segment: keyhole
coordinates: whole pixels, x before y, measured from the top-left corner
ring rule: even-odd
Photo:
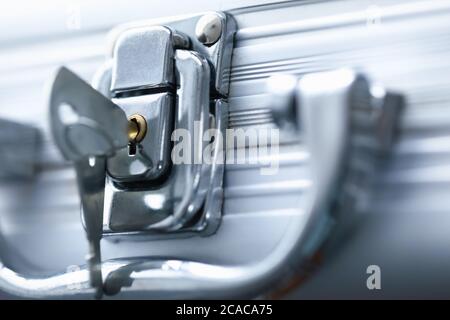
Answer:
[[[131,141],[128,145],[128,152],[129,156],[134,156],[136,153],[137,147],[136,143],[132,142]]]

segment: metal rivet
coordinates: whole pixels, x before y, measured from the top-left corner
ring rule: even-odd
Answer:
[[[216,14],[212,13],[211,14],[207,14],[201,17],[198,21],[196,25],[195,33],[198,40],[203,44],[207,46],[211,46],[218,41],[221,35],[222,31],[222,21],[221,17]]]
[[[147,123],[145,119],[142,115],[138,114],[134,114],[128,118],[128,138],[129,142],[133,143],[137,143],[141,141],[145,136],[147,129]]]

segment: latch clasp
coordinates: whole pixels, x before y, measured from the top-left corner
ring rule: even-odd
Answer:
[[[220,190],[223,172],[224,140],[218,140],[212,147],[220,149],[209,164],[199,162],[196,158],[209,142],[204,140],[204,134],[210,129],[225,131],[227,107],[228,80],[224,76],[231,62],[231,49],[235,25],[230,17],[222,13],[210,13],[201,16],[156,26],[143,26],[133,27],[120,33],[114,45],[111,67],[102,70],[102,74],[96,76],[104,81],[98,84],[98,88],[111,88],[104,95],[111,96],[114,103],[121,107],[129,118],[138,117],[146,125],[145,134],[140,141],[131,141],[127,147],[116,150],[115,155],[107,159],[107,167],[104,216],[104,233],[108,235],[139,233],[155,234],[159,237],[180,232],[190,234],[200,232],[208,234],[214,232],[220,220],[220,210],[215,209],[211,213],[205,203],[221,202]],[[191,157],[191,161],[174,164],[172,157],[176,143],[180,141],[180,132],[188,132],[191,140],[187,151]],[[214,42],[198,35],[200,26],[211,28],[218,34],[207,33],[216,38]],[[219,157],[223,158],[220,165],[216,163]],[[219,197],[213,202],[209,196]]]

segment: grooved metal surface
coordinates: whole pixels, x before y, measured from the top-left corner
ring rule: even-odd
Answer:
[[[345,242],[327,269],[325,264],[295,297],[327,297],[328,292],[344,297],[358,295],[371,297],[365,288],[365,266],[378,263],[387,268],[387,278],[402,284],[386,294],[394,297],[401,294],[410,277],[431,270],[450,269],[450,256],[448,246],[450,239],[450,201],[445,200],[450,196],[450,59],[450,1],[374,1],[344,0],[340,1],[300,1],[239,8],[244,2],[200,4],[205,9],[230,9],[238,24],[231,75],[229,126],[233,128],[274,127],[268,107],[264,81],[271,74],[286,72],[298,75],[349,66],[364,72],[373,80],[406,95],[407,107],[401,119],[400,138],[393,151],[393,156],[379,177],[370,207],[371,211],[365,214],[361,229],[353,235],[359,242]],[[26,122],[42,129],[45,134],[42,149],[38,159],[40,173],[34,180],[25,182],[0,182],[0,250],[6,263],[19,271],[38,274],[58,271],[74,264],[83,264],[87,246],[79,219],[79,203],[73,170],[64,162],[50,139],[44,83],[58,65],[64,64],[89,80],[105,58],[107,31],[119,23],[159,16],[149,16],[153,6],[147,2],[126,1],[140,3],[140,10],[126,10],[120,15],[102,19],[102,25],[92,23],[103,9],[87,9],[86,26],[75,32],[61,30],[60,25],[50,21],[47,29],[37,30],[28,38],[21,32],[0,46],[0,117]],[[117,242],[103,241],[104,258],[131,256],[167,256],[226,264],[251,262],[263,258],[278,242],[291,216],[301,214],[302,195],[309,187],[308,152],[292,142],[292,137],[281,134],[280,172],[274,176],[261,176],[258,166],[226,165],[224,219],[217,234],[211,237],[156,241]],[[413,271],[396,280],[393,272],[401,270],[400,257],[407,260]],[[427,249],[428,264],[419,256],[406,253],[414,248]],[[340,277],[345,270],[355,270],[356,277]],[[340,286],[326,292],[333,280]],[[448,294],[450,290],[439,289],[435,294]],[[184,6],[175,14],[189,13]],[[434,284],[418,281],[425,288]],[[361,257],[352,263],[351,254]],[[440,279],[450,288],[450,280]]]

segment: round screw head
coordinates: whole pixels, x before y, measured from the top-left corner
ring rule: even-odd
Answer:
[[[211,46],[218,41],[221,35],[222,31],[222,19],[217,14],[211,13],[212,14],[207,14],[201,17],[198,21],[196,25],[195,33],[198,40],[203,44],[207,46]]]

